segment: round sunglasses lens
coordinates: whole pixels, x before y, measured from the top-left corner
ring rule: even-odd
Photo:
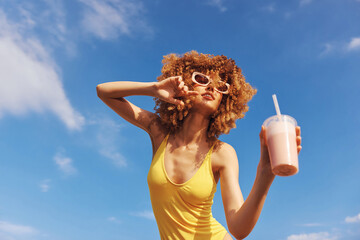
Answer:
[[[209,81],[207,77],[197,74],[196,74],[194,78],[195,78],[196,81],[200,84],[208,84]]]
[[[224,92],[228,91],[228,86],[223,82],[219,82],[217,88],[220,92]]]

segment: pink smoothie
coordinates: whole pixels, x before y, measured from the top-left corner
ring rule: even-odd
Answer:
[[[266,129],[266,134],[268,147],[272,169],[273,173],[280,176],[288,176],[296,174],[298,171],[298,160],[296,138],[295,125],[297,124],[290,121],[286,121],[283,117],[283,121],[271,121],[267,124]]]

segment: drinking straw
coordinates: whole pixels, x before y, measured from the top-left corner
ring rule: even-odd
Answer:
[[[276,95],[277,94],[273,94],[272,96],[276,111],[278,117],[281,118],[281,114],[279,106]]]

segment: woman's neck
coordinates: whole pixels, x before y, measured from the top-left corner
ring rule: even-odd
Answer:
[[[207,136],[207,131],[209,123],[210,120],[204,116],[204,115],[192,112],[185,118],[182,127],[176,134],[176,145],[180,145],[184,146],[194,144],[198,144],[201,142],[206,142]]]

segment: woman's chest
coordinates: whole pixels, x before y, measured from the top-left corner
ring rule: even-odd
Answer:
[[[168,149],[164,155],[164,166],[167,176],[173,183],[180,184],[186,183],[196,176],[199,171],[203,171],[215,179],[216,184],[219,179],[219,164],[217,159],[213,157],[209,150],[191,149]]]

